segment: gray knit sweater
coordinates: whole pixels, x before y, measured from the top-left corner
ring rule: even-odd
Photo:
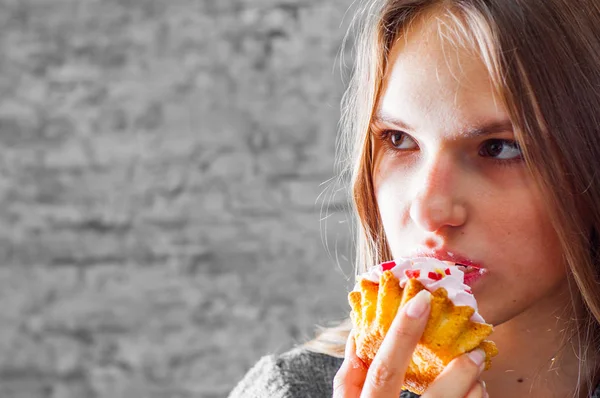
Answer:
[[[303,348],[296,348],[279,356],[265,356],[251,369],[230,394],[228,398],[328,398],[332,396],[333,379],[343,360],[328,355],[311,352]],[[409,392],[403,392],[401,398],[418,397]]]
[[[332,394],[333,379],[343,360],[323,354],[314,353],[302,348],[296,348],[279,356],[265,356],[251,369],[230,394],[228,398],[330,398]],[[401,398],[413,398],[418,396],[406,391],[401,394]],[[600,398],[600,385],[594,392],[591,398]]]

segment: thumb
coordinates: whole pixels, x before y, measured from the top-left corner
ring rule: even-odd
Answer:
[[[356,347],[353,330],[349,336],[346,344],[344,360],[333,381],[333,398],[356,398],[360,397],[367,373],[368,369],[367,365],[356,355]]]

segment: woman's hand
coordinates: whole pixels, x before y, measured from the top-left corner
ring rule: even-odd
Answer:
[[[397,314],[369,369],[356,355],[354,338],[351,333],[346,348],[345,359],[334,379],[334,398],[357,398],[361,397],[380,398],[396,398],[400,396],[405,374],[408,367],[414,350],[423,332],[429,315],[431,294],[424,289],[407,303]],[[481,350],[476,350],[452,360],[421,397],[426,398],[476,398],[488,396],[483,382],[478,380],[484,365],[485,353]]]

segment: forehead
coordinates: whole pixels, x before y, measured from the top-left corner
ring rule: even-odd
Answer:
[[[480,56],[466,40],[461,40],[454,22],[445,17],[432,13],[417,19],[401,33],[394,43],[388,58],[388,63],[378,104],[378,112],[403,118],[410,124],[420,125],[426,121],[447,123],[460,124],[475,124],[487,119],[505,117],[505,113],[499,102],[487,69]]]

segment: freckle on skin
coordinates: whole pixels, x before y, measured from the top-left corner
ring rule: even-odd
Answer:
[[[524,381],[523,378],[521,378],[517,379],[518,382],[521,383]]]

